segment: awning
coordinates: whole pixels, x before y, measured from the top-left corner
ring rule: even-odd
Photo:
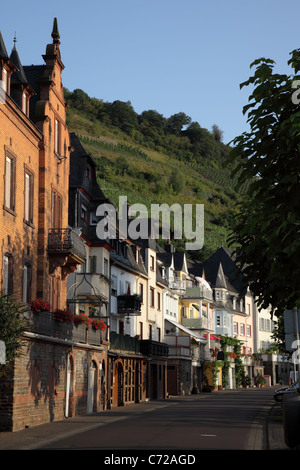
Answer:
[[[171,323],[175,326],[189,335],[193,337],[202,343],[207,343],[207,339],[200,335],[185,327],[179,323],[173,320],[166,318],[165,320],[169,321]]]
[[[215,340],[221,340],[221,338],[216,336],[217,335],[210,334],[210,339]],[[206,337],[204,338],[207,338],[207,334],[206,334],[202,336]]]

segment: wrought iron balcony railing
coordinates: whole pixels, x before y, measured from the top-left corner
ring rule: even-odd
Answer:
[[[48,238],[48,253],[56,255],[59,254],[73,255],[83,262],[84,262],[86,256],[84,242],[76,232],[69,227],[67,228],[55,228],[49,229]]]
[[[141,315],[141,297],[140,297],[136,295],[119,295],[117,298],[118,309],[118,313],[120,314],[129,315]]]

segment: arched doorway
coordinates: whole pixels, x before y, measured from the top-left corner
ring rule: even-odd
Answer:
[[[67,363],[67,370],[66,391],[66,397],[65,412],[65,416],[68,417],[72,417],[74,413],[74,360],[72,355],[71,354],[68,358]]]
[[[101,389],[100,402],[101,410],[105,410],[106,406],[106,386],[105,371],[106,373],[105,365],[105,361],[103,360],[101,364],[100,362],[100,385]]]
[[[119,360],[116,364],[116,377],[115,382],[116,386],[117,398],[117,406],[123,406],[124,404],[124,400],[123,396],[124,392],[124,371],[123,364]]]
[[[88,373],[88,398],[87,409],[88,413],[93,413],[96,402],[97,380],[97,367],[95,361],[91,361],[89,366]]]

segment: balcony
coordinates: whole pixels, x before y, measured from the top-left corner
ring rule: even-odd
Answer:
[[[205,317],[201,317],[203,318],[182,318],[182,324],[183,326],[192,330],[206,330],[213,331],[214,327],[213,322],[209,319]]]
[[[119,314],[128,315],[126,316],[137,315],[135,316],[141,315],[141,297],[140,297],[136,295],[119,295],[117,298],[117,302],[118,312]]]
[[[81,273],[76,272],[76,285],[73,290],[77,297],[94,298],[109,299],[109,279],[101,273]]]
[[[75,272],[79,264],[84,264],[86,254],[84,242],[78,234],[73,229],[69,228],[55,228],[49,229],[48,238],[49,271],[51,275],[57,267],[62,267],[62,275],[64,279],[70,272]]]
[[[70,342],[87,344],[99,346],[107,341],[107,329],[103,331],[97,330],[90,328],[87,329],[86,325],[82,324],[77,326],[72,323],[67,323],[61,322],[55,319],[55,314],[51,312],[41,312],[37,313],[32,311],[27,311],[25,317],[29,322],[29,332],[49,337],[56,338],[59,340],[66,340]]]
[[[169,356],[174,356],[179,357],[190,358],[191,356],[191,341],[189,336],[165,335],[164,340],[167,345],[168,345],[169,351]]]
[[[183,295],[185,293],[186,289],[186,280],[184,280],[180,278],[176,278],[169,280],[169,288],[173,291],[179,294],[179,295]]]
[[[112,331],[110,333],[110,349],[112,350],[116,350],[129,352],[137,354],[141,353],[140,352],[140,348],[139,341],[137,338],[126,335],[124,335],[118,334]]]
[[[151,340],[140,340],[140,350],[142,354],[149,357],[152,356],[159,357],[167,357],[168,355],[168,346],[167,344]]]
[[[212,291],[209,289],[203,286],[193,286],[191,287],[187,287],[183,299],[194,299],[194,300],[198,299],[210,301],[213,301]]]

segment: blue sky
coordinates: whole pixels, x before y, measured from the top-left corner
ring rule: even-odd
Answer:
[[[250,63],[260,57],[269,57],[276,61],[276,71],[280,73],[292,73],[287,63],[291,51],[299,47],[299,23],[300,3],[296,0],[286,2],[275,0],[217,0],[213,1],[193,0],[84,0],[54,0],[50,2],[13,0],[13,2],[2,2],[0,27],[8,52],[12,50],[14,33],[16,33],[18,51],[23,65],[42,64],[46,46],[51,40],[53,18],[57,16],[61,40],[61,54],[65,67],[62,84],[70,90],[81,88],[90,96],[110,102],[115,100],[130,101],[137,114],[149,109],[155,110],[167,117],[179,112],[183,112],[209,131],[215,123],[223,130],[226,143],[247,129],[246,119],[242,113],[243,105],[247,104],[250,90],[240,90],[239,85],[250,76]]]

